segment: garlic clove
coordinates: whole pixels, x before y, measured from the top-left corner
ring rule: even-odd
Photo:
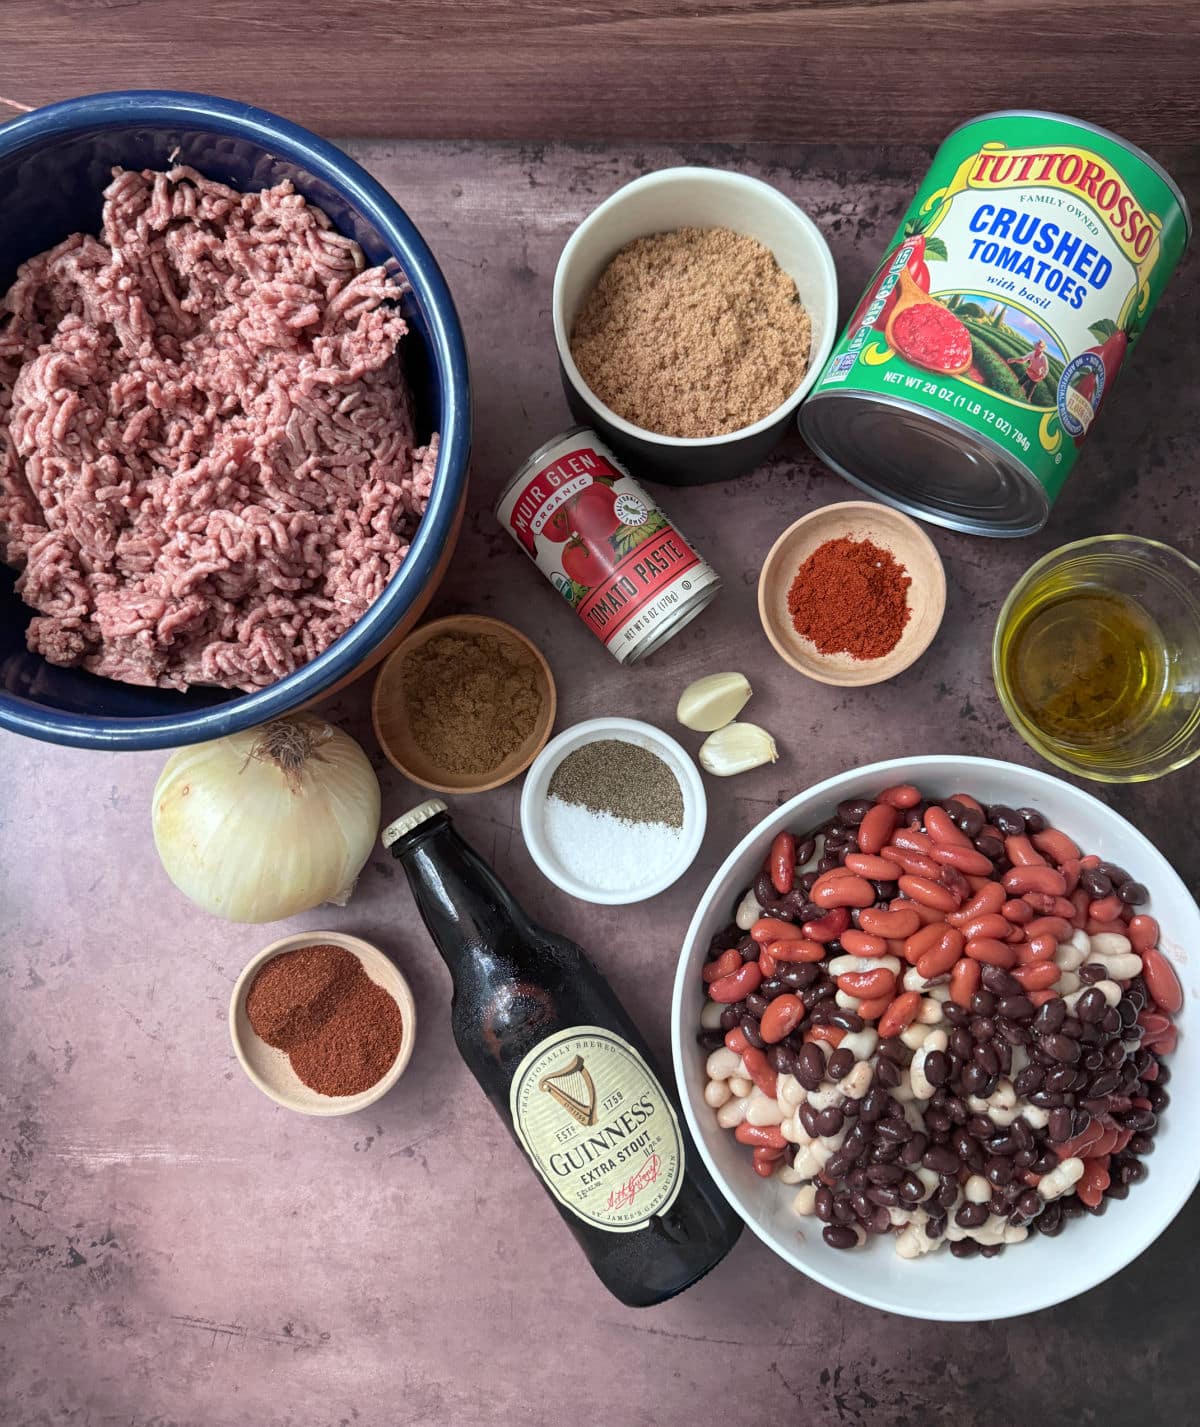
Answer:
[[[772,736],[759,726],[748,722],[732,722],[710,734],[699,749],[699,760],[702,767],[712,774],[723,777],[746,771],[778,759],[778,751],[776,743]]]
[[[676,713],[677,720],[686,727],[697,731],[710,732],[718,730],[736,718],[752,695],[751,685],[742,673],[726,672],[708,675],[690,683],[679,698]]]

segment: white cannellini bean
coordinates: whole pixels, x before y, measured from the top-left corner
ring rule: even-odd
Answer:
[[[872,1066],[868,1060],[859,1060],[847,1075],[840,1083],[838,1088],[845,1097],[854,1100],[859,1100],[866,1094],[870,1086],[872,1078]]]
[[[786,1113],[776,1099],[766,1096],[756,1085],[749,1097],[746,1109],[745,1119],[747,1123],[756,1126],[776,1126],[782,1123]]]
[[[940,1182],[940,1176],[935,1172],[922,1165],[918,1165],[914,1171],[928,1193],[938,1189]]]
[[[1038,1185],[1038,1192],[1044,1200],[1048,1202],[1070,1192],[1082,1177],[1084,1172],[1083,1159],[1076,1157],[1071,1157],[1064,1160],[1055,1168],[1042,1177]]]
[[[922,1000],[916,1018],[917,1022],[924,1025],[934,1027],[942,1022],[942,1008],[940,999],[935,997],[931,993],[930,997]],[[944,988],[934,987],[932,993]]]
[[[777,1096],[781,1103],[786,1107],[794,1111],[807,1097],[803,1087],[795,1076],[786,1073],[778,1076],[777,1083]]]
[[[1056,983],[1056,988],[1062,996],[1078,989],[1082,984],[1077,974],[1073,971],[1063,971]]]
[[[926,980],[917,970],[914,965],[906,970],[902,984],[905,991],[917,991],[923,993],[929,989],[931,983]]]
[[[930,1032],[930,1028],[918,1022],[914,1021],[900,1033],[900,1038],[904,1045],[915,1051],[919,1049]]]
[[[969,1095],[967,1098],[967,1104],[973,1114],[986,1115],[990,1108],[988,1101],[976,1095]]]
[[[814,1179],[819,1175],[830,1155],[817,1141],[809,1145],[801,1147],[797,1153],[794,1163],[795,1169],[802,1174],[805,1179]]]
[[[1120,986],[1114,981],[1105,979],[1095,983],[1093,988],[1103,993],[1107,1006],[1114,1007],[1119,1003],[1122,993]],[[1092,988],[1082,986],[1079,990],[1070,993],[1062,998],[1069,1011],[1073,1013],[1079,1000],[1087,990]]]
[[[1109,979],[1116,981],[1125,981],[1141,974],[1142,968],[1142,958],[1137,954],[1131,951],[1126,953],[1106,954],[1091,958],[1105,967]],[[1110,935],[1117,939],[1124,940],[1124,938],[1117,938],[1115,934],[1100,934]]]
[[[1020,1112],[1020,1116],[1031,1129],[1043,1129],[1047,1126],[1049,1119],[1049,1111],[1035,1105],[1025,1105]]]
[[[835,1000],[837,1004],[841,1009],[853,1012],[857,1011],[860,1002],[859,998],[838,988],[835,992]]]
[[[988,1104],[990,1108],[1000,1108],[1009,1109],[1015,1107],[1017,1099],[1015,1089],[1010,1079],[1003,1077],[998,1082],[996,1088],[988,1098]]]
[[[1067,942],[1060,945],[1069,945],[1087,955],[1091,953],[1091,939],[1088,933],[1080,927],[1072,930]]]
[[[1005,1128],[1009,1126],[1018,1118],[1020,1113],[1015,1109],[1008,1109],[1001,1107],[989,1107],[986,1113],[998,1128]]]
[[[735,916],[735,922],[739,929],[746,933],[762,915],[762,909],[754,895],[753,888],[746,892],[738,906]]]
[[[808,1184],[799,1190],[793,1200],[793,1210],[798,1214],[809,1216],[815,1213],[815,1202],[817,1190],[817,1186],[813,1184]]]
[[[785,1184],[789,1185],[802,1184],[805,1176],[800,1175],[794,1168],[781,1161],[776,1172],[780,1180]]]
[[[912,1222],[896,1237],[895,1250],[898,1256],[905,1259],[915,1259],[935,1249],[940,1241],[929,1239],[923,1223]]]
[[[1014,1077],[1029,1064],[1029,1057],[1025,1046],[1019,1044],[1011,1047],[1011,1053],[1010,1076]]]
[[[889,1091],[892,1098],[902,1105],[906,1105],[915,1099],[909,1070],[907,1068],[902,1071],[902,1077],[900,1083]]]
[[[793,1115],[781,1122],[780,1129],[785,1139],[794,1144],[800,1145],[808,1143],[811,1138],[804,1129],[797,1117]]]
[[[866,1026],[861,1032],[849,1033],[844,1036],[838,1047],[846,1049],[855,1056],[856,1060],[868,1060],[877,1048],[878,1042],[878,1036],[876,1030]]]
[[[716,1117],[719,1126],[724,1129],[733,1129],[744,1120],[748,1101],[748,1097],[738,1097],[730,1100],[716,1111]]]
[[[894,1227],[907,1226],[913,1220],[908,1209],[897,1206],[890,1206],[888,1210],[890,1223]],[[921,1210],[917,1209],[913,1211],[913,1215],[921,1214]]]
[[[993,1190],[988,1180],[982,1174],[974,1174],[969,1177],[964,1186],[964,1196],[969,1203],[978,1204],[988,1203],[992,1197]]]
[[[1027,1227],[1010,1224],[1005,1229],[1003,1235],[1003,1243],[1008,1244],[1019,1243],[1024,1241],[1028,1237],[1029,1231]]]
[[[818,1112],[839,1105],[842,1095],[841,1089],[830,1082],[823,1082],[817,1091],[808,1092],[807,1102]]]
[[[895,975],[900,974],[901,966],[899,959],[891,955],[874,958],[858,957],[847,953],[834,958],[829,962],[828,973],[835,978],[845,973],[870,971],[882,968],[889,970]]]
[[[934,1051],[946,1051],[948,1040],[946,1033],[940,1030],[930,1030],[923,1043],[917,1051],[909,1068],[910,1081],[914,1096],[920,1100],[928,1100],[933,1096],[936,1087],[928,1080],[924,1072],[924,1067],[927,1056]]]
[[[1106,957],[1129,953],[1132,947],[1130,940],[1125,936],[1118,933],[1105,932],[1093,934],[1090,938],[1090,949],[1093,957]]]
[[[717,1110],[731,1098],[731,1092],[728,1083],[723,1080],[710,1080],[706,1086],[704,1093],[704,1097],[707,1104]]]
[[[1088,958],[1088,952],[1077,948],[1070,942],[1060,944],[1054,958],[1054,962],[1064,971],[1076,971]]]
[[[832,1153],[840,1149],[851,1127],[846,1123],[834,1136],[820,1136],[820,1144]]]
[[[746,1075],[738,1074],[730,1078],[729,1083],[732,1094],[740,1098],[748,1096],[753,1088],[753,1083]]]
[[[706,1000],[702,1008],[700,1016],[700,1024],[703,1029],[715,1030],[720,1028],[720,1019],[725,1007],[722,1003]]]
[[[706,1062],[706,1072],[711,1080],[728,1080],[743,1073],[741,1058],[736,1052],[726,1047],[719,1047],[711,1052]]]

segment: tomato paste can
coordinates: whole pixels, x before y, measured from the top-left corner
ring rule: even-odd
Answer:
[[[622,664],[636,664],[667,641],[709,604],[721,587],[718,575],[592,430],[579,425],[548,440],[525,461],[503,491],[495,515],[580,618]]]
[[[1041,529],[1109,393],[1131,343],[1136,341],[1191,238],[1191,217],[1178,187],[1151,157],[1104,129],[1054,113],[1014,111],[988,114],[963,124],[945,140],[801,412],[799,425],[810,446],[834,469],[881,499],[919,517],[968,533],[1016,537]]]

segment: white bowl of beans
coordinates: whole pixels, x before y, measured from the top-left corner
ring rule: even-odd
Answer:
[[[881,1310],[932,1320],[981,1322],[1036,1311],[1085,1292],[1127,1265],[1169,1225],[1200,1179],[1200,1143],[1169,1099],[1200,1080],[1200,1041],[1186,1033],[1186,1000],[1200,994],[1200,910],[1165,857],[1128,822],[1088,793],[1039,771],[985,759],[932,755],[882,762],[838,775],[801,793],[758,824],[732,851],[700,900],[680,957],[673,999],[673,1054],[685,1112],[702,1157],[728,1199],[762,1241],[795,1267],[832,1290]]]

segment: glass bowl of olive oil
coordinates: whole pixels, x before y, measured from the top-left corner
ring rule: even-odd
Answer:
[[[1038,753],[1072,774],[1103,782],[1143,782],[1180,768],[1200,755],[1200,567],[1168,545],[1138,537],[1112,534],[1065,545],[1037,561],[1014,586],[999,615],[993,645],[993,673],[1000,699],[1015,728]]]

